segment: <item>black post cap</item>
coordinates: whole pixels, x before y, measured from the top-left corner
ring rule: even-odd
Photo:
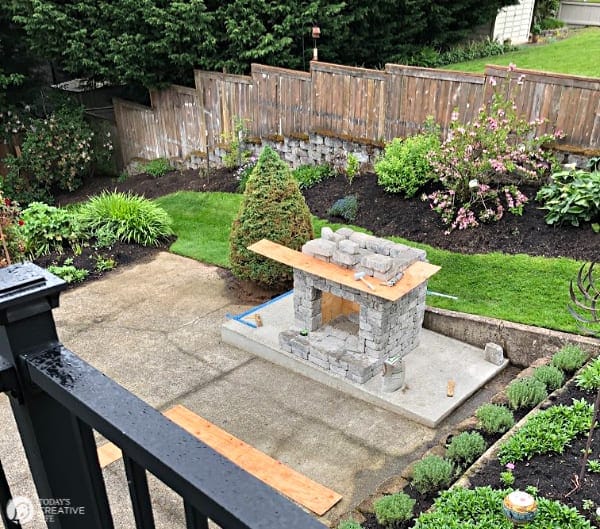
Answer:
[[[67,284],[61,279],[55,276],[46,270],[30,262],[15,264],[4,268],[0,268],[0,310],[5,309],[44,297],[48,299],[52,308],[58,306],[58,294],[66,288]]]

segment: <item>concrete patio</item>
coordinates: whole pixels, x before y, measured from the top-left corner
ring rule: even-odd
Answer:
[[[222,342],[221,327],[228,313],[235,314],[251,308],[235,302],[216,268],[167,253],[160,253],[152,261],[121,269],[100,280],[62,294],[60,307],[54,313],[61,341],[81,357],[160,411],[179,403],[230,433],[314,480],[342,494],[343,499],[321,519],[330,522],[368,497],[379,484],[399,474],[403,468],[449,432],[456,423],[471,415],[478,406],[498,390],[514,372],[509,370],[495,378],[434,429],[326,386]],[[14,494],[34,498],[34,489],[6,395],[0,397],[0,457]],[[106,467],[104,472],[116,527],[135,527],[122,463],[118,461]],[[156,480],[150,479],[157,527],[165,528],[184,527],[182,500]],[[40,512],[26,528],[45,527]]]

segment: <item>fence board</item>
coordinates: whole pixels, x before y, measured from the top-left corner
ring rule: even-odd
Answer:
[[[505,80],[512,79],[511,82],[516,89],[515,80],[521,75],[525,76],[521,92],[514,91],[514,97],[520,112],[529,119],[542,118],[547,119],[549,124],[540,129],[548,131],[552,125],[563,130],[567,136],[566,143],[587,148],[600,148],[600,138],[594,132],[593,124],[598,114],[600,100],[598,96],[600,89],[600,79],[518,69],[511,73],[507,68],[492,66],[486,66],[486,76],[492,76]]]
[[[324,130],[357,138],[374,139],[379,135],[380,112],[385,112],[385,106],[380,106],[381,97],[380,90],[385,90],[386,73],[366,69],[311,62],[311,72],[313,80],[313,128],[317,130]],[[343,102],[350,101],[349,105]]]
[[[538,129],[545,133],[554,127],[561,128],[567,136],[566,143],[586,149],[600,149],[600,79],[524,70],[509,72],[507,67],[487,66],[484,75],[387,64],[384,72],[312,61],[309,73],[253,64],[250,77],[213,72],[195,71],[196,88],[173,87],[151,94],[152,108],[116,100],[115,111],[125,164],[134,158],[154,158],[161,156],[184,158],[191,152],[211,149],[233,130],[235,117],[243,119],[252,134],[258,136],[325,131],[332,134],[359,139],[388,140],[417,133],[430,114],[444,131],[450,124],[453,110],[457,107],[461,121],[473,121],[481,106],[489,102],[494,92],[506,94],[526,119],[544,118],[549,122]],[[522,85],[516,83],[520,75],[524,75]]]
[[[123,160],[127,163],[136,158],[145,159],[151,159],[159,157],[164,154],[160,151],[160,144],[157,134],[157,120],[154,111],[149,107],[118,99],[114,99],[115,118],[120,138]]]

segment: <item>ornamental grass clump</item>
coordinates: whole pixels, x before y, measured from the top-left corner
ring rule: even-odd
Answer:
[[[463,432],[458,435],[453,437],[446,450],[446,457],[454,463],[456,467],[464,469],[476,460],[486,450],[486,442],[480,433],[476,432]]]
[[[292,270],[288,267],[248,250],[248,246],[264,238],[295,250],[300,250],[303,244],[313,237],[312,221],[309,209],[288,166],[272,148],[265,147],[259,157],[258,161],[247,182],[242,202],[230,234],[230,261],[232,273],[239,279],[252,281],[273,288],[287,287],[292,279]]]
[[[533,378],[543,383],[546,387],[548,391],[553,391],[561,387],[564,382],[564,375],[562,371],[556,367],[549,365],[541,366],[535,369],[533,373]]]
[[[545,384],[531,377],[525,377],[512,381],[506,389],[506,392],[510,407],[514,410],[521,408],[533,408],[544,400],[548,395]]]
[[[553,356],[551,360],[551,365],[556,367],[567,374],[571,374],[581,368],[589,356],[578,346],[569,344],[563,347],[557,352]]]
[[[413,517],[413,512],[416,501],[405,493],[400,492],[392,495],[385,496],[375,501],[373,505],[376,518],[379,524],[385,527],[393,528],[397,522],[401,522],[409,520]]]
[[[109,231],[120,241],[128,243],[135,243],[145,246],[158,245],[160,241],[172,235],[171,218],[163,209],[146,198],[129,193],[113,192],[103,192],[102,194],[92,197],[79,208],[79,218],[84,230],[88,231],[93,238],[98,233],[102,233],[104,237]]]
[[[479,422],[479,426],[484,432],[493,434],[496,433],[503,433],[509,430],[514,424],[514,417],[513,412],[503,405],[491,404],[488,403],[481,406],[476,412],[476,417]]]
[[[454,474],[454,466],[452,462],[446,459],[436,455],[429,455],[414,464],[412,484],[420,493],[427,494],[436,492],[449,486],[452,481]]]

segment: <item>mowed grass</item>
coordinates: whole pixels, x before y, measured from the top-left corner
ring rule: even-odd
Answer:
[[[502,55],[445,66],[444,69],[483,73],[487,64],[507,66],[512,62],[519,68],[593,77],[600,77],[600,28],[586,28],[575,32],[566,39],[537,45],[524,45],[517,51]]]
[[[154,201],[167,211],[173,220],[173,228],[178,240],[169,248],[173,253],[223,267],[229,267],[229,236],[232,223],[241,203],[242,194],[218,193],[178,192],[158,198]]]
[[[520,323],[570,332],[577,332],[577,328],[566,308],[569,301],[569,281],[576,276],[581,263],[570,259],[559,259],[495,253],[490,254],[466,255],[437,249],[398,238],[391,239],[426,250],[430,262],[442,267],[441,271],[430,279],[429,286],[431,291],[459,297],[455,300],[431,295],[427,299],[428,305],[473,314],[498,318]],[[172,216],[177,240],[170,249],[175,253],[207,263],[229,268],[229,237],[231,225],[240,205],[242,196],[237,194],[217,193],[178,192],[155,200]],[[336,229],[344,225],[330,223],[321,219],[313,218],[315,233],[319,234],[322,227],[326,225]],[[349,226],[356,230],[367,231],[359,227]]]

